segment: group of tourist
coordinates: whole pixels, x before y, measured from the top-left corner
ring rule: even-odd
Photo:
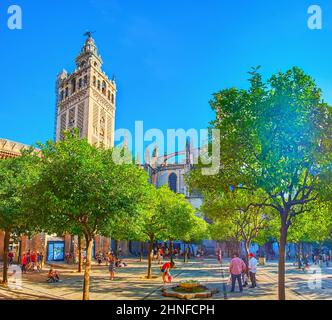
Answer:
[[[181,253],[179,249],[177,248],[169,249],[168,246],[164,245],[159,245],[153,249],[151,253],[152,260],[158,262],[158,264],[162,264],[162,260],[164,259],[167,260],[172,257],[173,258],[178,258]]]
[[[189,260],[192,256],[199,257],[203,258],[206,254],[206,251],[202,248],[197,249],[196,254],[195,254],[188,248],[184,248],[182,251],[179,247],[175,247],[171,249],[165,244],[159,244],[158,246],[154,247],[150,254],[151,254],[152,261],[157,261],[160,266],[163,262],[163,260],[167,260],[171,258],[175,259],[180,257],[186,255]]]
[[[23,254],[21,262],[21,267],[22,273],[26,273],[30,271],[32,272],[36,270],[36,271],[40,272],[43,268],[44,256],[42,252],[37,252],[28,250],[27,252]]]
[[[323,267],[324,262],[328,268],[330,263],[331,258],[329,254],[324,253],[320,253],[318,254],[312,254],[312,260],[314,265],[320,265],[318,266]]]
[[[96,259],[99,265],[101,265],[103,261],[104,260],[108,266],[108,269],[111,282],[115,277],[115,270],[119,268],[126,267],[127,267],[127,263],[124,261],[118,256],[118,257],[114,255],[113,251],[111,251],[106,254],[104,254],[100,252],[97,254]]]
[[[236,281],[239,287],[240,292],[243,292],[243,287],[247,286],[249,285],[248,281],[250,277],[251,284],[250,288],[256,288],[257,286],[256,277],[258,261],[253,253],[250,253],[249,260],[247,264],[239,257],[238,253],[234,253],[229,266],[229,275],[230,273],[229,282],[231,285],[231,292],[235,292]],[[167,261],[161,266],[162,280],[164,285],[172,282],[172,277],[170,271],[175,265],[173,261]],[[222,260],[222,255],[221,250],[218,250],[217,255],[218,262],[221,264]]]
[[[316,254],[313,253],[311,258],[312,260],[312,264],[315,265],[316,265],[322,268],[325,263],[326,267],[329,267],[331,258],[329,254],[324,253]],[[303,269],[301,270],[306,271],[310,269],[310,258],[309,254],[305,254],[304,257],[301,253],[299,256],[298,254],[297,261],[298,269]]]
[[[250,288],[254,288],[257,286],[256,279],[257,267],[258,261],[253,253],[250,253],[249,260],[247,264],[239,257],[238,253],[234,253],[231,261],[229,267],[229,273],[230,275],[229,282],[231,285],[231,292],[235,291],[236,282],[238,282],[240,292],[243,292],[243,287],[248,286],[248,278],[250,278],[251,284]],[[219,254],[218,259],[219,261]]]

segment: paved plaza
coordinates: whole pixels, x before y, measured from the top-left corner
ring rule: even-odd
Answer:
[[[212,299],[225,300],[273,300],[277,299],[277,262],[267,262],[266,266],[258,267],[258,288],[253,289],[245,288],[242,294],[238,292],[231,293],[228,284],[228,261],[225,260],[222,269],[216,260],[207,258],[203,260],[196,259],[186,263],[176,259],[176,269],[172,270],[174,284],[186,280],[198,280],[209,288],[219,290]],[[115,280],[109,281],[108,268],[105,264],[100,266],[93,264],[91,275],[91,282],[90,299],[95,300],[149,300],[170,299],[162,296],[162,286],[159,268],[157,264],[153,264],[153,272],[157,277],[151,280],[144,279],[147,262],[131,258],[126,260],[128,267],[117,269]],[[41,273],[35,272],[23,275],[21,291],[8,288],[0,287],[0,299],[27,299],[31,300],[44,299],[73,300],[82,298],[83,275],[78,273],[75,266],[59,264],[55,266],[60,273],[61,282],[52,284],[46,282],[48,267],[47,265]],[[332,267],[319,269],[315,273],[311,271],[307,273],[297,269],[292,263],[287,263],[287,299],[297,300],[332,299]]]

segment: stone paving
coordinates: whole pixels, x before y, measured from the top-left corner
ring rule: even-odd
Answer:
[[[181,260],[176,261],[176,269],[172,270],[173,284],[186,280],[197,280],[212,289],[217,289],[219,292],[213,296],[212,300],[273,300],[277,299],[277,262],[268,262],[266,266],[258,267],[258,288],[253,289],[245,288],[243,293],[230,293],[228,284],[228,261],[224,261],[224,266],[220,267],[215,259],[195,259],[185,264]],[[158,277],[151,280],[144,279],[147,261],[140,262],[132,258],[126,260],[128,267],[116,269],[116,277],[113,281],[109,281],[108,267],[104,265],[100,266],[93,264],[91,275],[90,300],[147,300],[172,299],[163,297],[161,293],[162,286],[159,268],[157,264],[153,264],[153,274]],[[22,290],[16,290],[0,287],[0,299],[23,299],[36,300],[40,299],[77,300],[81,299],[82,295],[83,276],[76,271],[74,266],[61,264],[56,267],[60,273],[61,283],[50,284],[46,282],[47,274],[47,267],[41,273],[35,272],[22,276]],[[322,269],[321,275],[319,269],[314,275],[312,271],[305,273],[289,263],[287,263],[286,288],[287,299],[298,300],[324,299],[332,300],[332,267]]]

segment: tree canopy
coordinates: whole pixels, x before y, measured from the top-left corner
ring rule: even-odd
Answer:
[[[83,234],[87,245],[87,256],[84,282],[83,299],[89,299],[89,274],[91,266],[91,259],[92,241],[95,235],[109,234],[112,227],[112,219],[124,217],[128,214],[134,216],[139,213],[139,203],[145,198],[148,178],[145,172],[132,164],[123,164],[119,165],[114,162],[112,156],[113,150],[106,150],[89,144],[87,140],[78,138],[77,132],[67,133],[63,141],[55,143],[50,141],[41,146],[40,171],[38,181],[27,190],[30,206],[32,211],[48,232]]]
[[[257,203],[253,202],[250,206],[257,207],[263,206],[274,209],[279,214],[281,225],[279,239],[279,299],[285,299],[285,290],[284,281],[285,275],[284,260],[288,229],[299,214],[310,212],[310,203],[318,201],[331,201],[332,122],[332,108],[322,100],[322,93],[311,77],[296,67],[284,72],[278,72],[272,76],[265,82],[256,67],[250,73],[250,85],[248,90],[234,88],[226,89],[214,94],[210,104],[217,116],[211,123],[211,127],[220,131],[220,165],[222,169],[217,175],[211,177],[202,175],[200,170],[196,170],[191,174],[190,181],[192,186],[201,190],[211,192],[226,192],[231,185],[234,190],[240,187],[249,192],[264,192],[263,201]],[[215,141],[211,141],[212,148]]]

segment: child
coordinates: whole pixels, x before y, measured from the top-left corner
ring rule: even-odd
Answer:
[[[168,282],[171,282],[172,278],[170,274],[170,269],[174,268],[174,262],[165,262],[161,269],[162,274],[162,278],[164,285]],[[167,276],[167,281],[166,279]]]
[[[52,268],[49,270],[47,282],[52,283],[59,282],[60,278],[59,280],[59,275],[57,271]]]
[[[246,272],[244,272],[243,275],[243,287],[247,287],[248,285],[248,276]]]

